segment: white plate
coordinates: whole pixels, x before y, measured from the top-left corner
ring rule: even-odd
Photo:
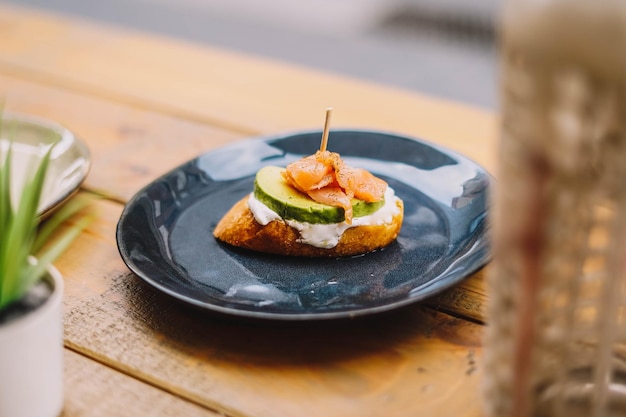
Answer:
[[[9,139],[13,139],[12,182],[13,200],[16,201],[30,168],[36,165],[38,160],[47,150],[50,144],[58,142],[52,152],[38,213],[44,218],[54,211],[72,195],[76,192],[88,174],[91,165],[89,151],[85,144],[74,136],[72,132],[57,123],[47,120],[30,116],[11,113],[5,113],[2,117],[2,128],[0,132],[0,154],[4,155],[8,147]]]

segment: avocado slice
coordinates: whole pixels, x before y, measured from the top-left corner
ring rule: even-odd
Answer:
[[[345,221],[344,209],[337,207],[319,203],[287,184],[281,174],[284,168],[273,166],[267,166],[260,169],[257,173],[254,185],[254,194],[256,198],[278,214],[284,219],[287,219],[316,224],[326,224],[339,223]],[[352,199],[353,217],[362,217],[373,213],[385,204],[384,200],[370,203],[357,199]]]

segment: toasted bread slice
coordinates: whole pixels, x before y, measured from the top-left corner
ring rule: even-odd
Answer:
[[[214,237],[231,245],[260,252],[291,256],[316,257],[341,257],[359,255],[385,247],[397,238],[400,231],[403,219],[403,202],[397,198],[397,205],[400,210],[393,218],[391,223],[382,225],[353,227],[346,230],[335,247],[326,249],[313,246],[299,242],[299,232],[283,221],[272,221],[265,226],[258,223],[248,207],[247,196],[234,205],[219,222],[214,230]]]

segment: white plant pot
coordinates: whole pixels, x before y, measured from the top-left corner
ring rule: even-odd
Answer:
[[[53,287],[52,294],[43,305],[19,318],[0,325],[0,416],[13,417],[56,417],[61,414],[63,407],[63,316],[62,306],[63,282],[61,275],[54,267],[50,267],[46,278]]]

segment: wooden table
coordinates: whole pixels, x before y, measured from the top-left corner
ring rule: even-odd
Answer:
[[[381,129],[421,137],[462,152],[493,172],[497,121],[492,114],[474,108],[250,56],[15,7],[0,4],[0,94],[6,97],[6,109],[50,118],[67,126],[88,144],[93,156],[93,166],[81,192],[108,195],[96,204],[97,220],[56,264],[65,277],[66,417],[85,416],[342,416],[480,416],[481,349],[486,297],[483,269],[455,287],[430,300],[378,316],[349,321],[316,323],[258,323],[198,312],[154,290],[129,271],[118,254],[114,229],[125,202],[140,188],[167,171],[201,153],[250,136],[321,127],[325,107],[334,106],[333,128],[349,127]]]

